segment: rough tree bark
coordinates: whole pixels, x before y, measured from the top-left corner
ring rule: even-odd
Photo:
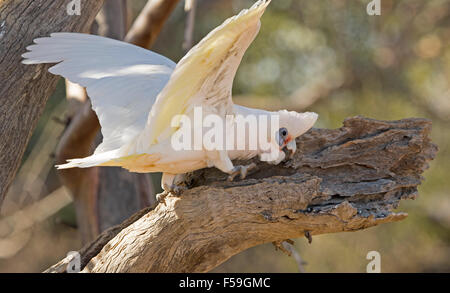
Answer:
[[[437,146],[430,142],[431,121],[423,119],[407,119],[389,122],[356,117],[344,120],[344,126],[338,129],[313,129],[297,139],[297,152],[293,159],[276,166],[258,162],[258,169],[244,180],[233,182],[226,181],[226,175],[215,169],[203,169],[192,174],[191,188],[179,197],[172,196],[166,197],[166,205],[160,204],[154,209],[148,208],[135,215],[122,224],[107,231],[94,242],[80,251],[84,272],[207,272],[234,255],[250,247],[269,242],[279,243],[283,240],[305,236],[311,240],[312,235],[359,230],[380,224],[402,220],[408,214],[392,212],[402,199],[414,199],[417,195],[417,187],[422,179],[421,175],[437,152]],[[71,258],[65,258],[46,272],[64,272]]]
[[[49,35],[50,33],[62,31],[83,32],[88,30],[95,16],[101,8],[103,1],[84,1],[81,7],[81,15],[68,15],[66,8],[67,3],[63,1],[29,0],[6,0],[0,2],[0,79],[2,86],[0,90],[0,132],[3,138],[0,142],[0,205],[17,171],[27,144],[34,128],[44,108],[47,99],[54,90],[59,78],[47,72],[49,65],[27,66],[20,63],[22,54],[26,51],[26,47],[31,44],[35,38]]]

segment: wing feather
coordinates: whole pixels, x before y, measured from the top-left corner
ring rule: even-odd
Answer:
[[[176,129],[168,130],[172,118],[176,115],[186,113],[195,105],[209,106],[217,109],[218,114],[225,114],[232,111],[231,90],[235,74],[245,52],[259,31],[260,25],[260,18],[271,0],[260,0],[249,9],[244,10],[237,15],[226,20],[223,24],[212,31],[183,57],[177,65],[168,84],[158,96],[149,116],[146,129],[142,135],[140,148],[145,148],[171,135]]]
[[[59,63],[48,69],[52,74],[60,75],[86,88],[92,103],[92,107],[97,114],[100,122],[103,136],[103,141],[94,153],[98,153],[118,149],[129,142],[144,130],[149,112],[159,93],[167,83],[176,64],[170,60],[160,55],[145,49],[120,41],[94,35],[75,33],[54,33],[49,37],[34,39],[34,44],[27,47],[28,52],[22,55],[24,64],[52,63]]]

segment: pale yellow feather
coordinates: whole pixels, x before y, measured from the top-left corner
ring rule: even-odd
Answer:
[[[189,51],[187,55],[179,62],[169,82],[159,95],[155,103],[149,116],[148,127],[149,134],[146,140],[149,144],[156,144],[163,133],[165,138],[172,134],[177,130],[173,129],[167,131],[173,116],[180,114],[185,114],[186,110],[191,106],[193,98],[196,98],[206,79],[217,71],[219,66],[227,59],[230,50],[244,33],[249,30],[253,30],[260,25],[259,21],[267,6],[271,0],[264,1],[259,1],[249,9],[241,12],[240,14],[228,19],[221,25],[208,34],[202,41]],[[234,71],[229,86],[231,92],[232,80],[234,75]],[[243,48],[244,52],[247,47]]]

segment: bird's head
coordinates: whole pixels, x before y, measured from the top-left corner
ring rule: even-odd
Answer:
[[[311,112],[300,113],[293,111],[281,110],[276,113],[279,115],[279,129],[275,133],[275,138],[276,142],[281,150],[287,148],[291,156],[295,153],[296,149],[296,138],[298,137],[310,129],[314,124],[318,118],[318,114]]]

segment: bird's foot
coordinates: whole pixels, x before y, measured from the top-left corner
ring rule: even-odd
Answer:
[[[192,177],[192,173],[177,174],[177,175],[170,174],[164,173],[162,177],[162,183],[163,192],[156,195],[156,199],[160,202],[165,204],[165,198],[170,195],[179,196],[185,191],[192,185],[193,178]]]
[[[297,148],[295,138],[294,140],[290,141],[283,150],[285,152],[286,158],[287,160],[291,160],[294,156],[296,152]]]
[[[188,189],[189,188],[185,185],[187,184],[172,184],[168,190],[171,194],[178,196],[182,194],[184,191]]]
[[[235,166],[230,174],[228,178],[228,181],[233,181],[236,176],[239,175],[241,179],[245,179],[248,174],[248,172],[256,167],[256,165],[255,163],[252,163],[246,166],[239,165],[241,166]]]
[[[156,195],[156,200],[157,198],[158,202],[165,204],[165,199],[168,195],[172,195],[179,196],[186,190],[188,189],[187,185],[185,184],[173,184],[169,186],[167,184],[165,185],[164,186],[164,190],[163,192]]]
[[[169,194],[169,192],[165,190],[164,191],[156,195],[156,200],[161,203],[166,204],[165,199]]]

